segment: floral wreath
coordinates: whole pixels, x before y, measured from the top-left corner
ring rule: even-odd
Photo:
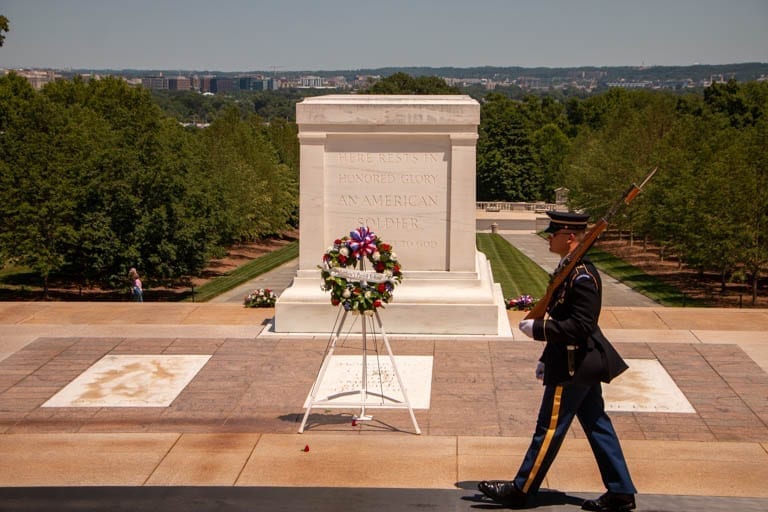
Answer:
[[[255,308],[259,307],[266,308],[274,307],[275,303],[277,299],[277,295],[269,288],[260,288],[253,291],[243,298],[245,307],[250,307]]]
[[[346,236],[336,239],[323,255],[323,263],[319,266],[323,283],[321,287],[323,291],[331,291],[331,305],[341,305],[346,312],[373,314],[374,309],[381,307],[392,299],[392,290],[402,279],[401,267],[391,245],[383,242],[367,227],[359,227]],[[371,265],[373,271],[366,271],[366,261]]]
[[[506,304],[506,308],[509,309],[527,311],[531,310],[535,305],[537,301],[530,295],[522,295],[518,297],[511,299],[507,299]]]

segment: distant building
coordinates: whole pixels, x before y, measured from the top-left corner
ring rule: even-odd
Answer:
[[[205,93],[213,93],[215,94],[233,91],[239,89],[238,84],[235,79],[218,77],[210,75],[199,78],[199,91]]]
[[[610,88],[621,88],[630,89],[651,88],[653,84],[651,81],[629,81],[622,80],[615,82],[608,82],[607,85]]]
[[[149,76],[141,78],[141,83],[144,88],[155,90],[174,90],[181,91],[193,89],[192,84],[192,80],[188,77],[184,76],[166,77],[161,74],[157,76]]]
[[[488,90],[494,89],[496,84],[491,80],[487,78],[462,78],[444,77],[440,77],[445,81],[447,85],[452,86],[464,87],[477,86],[481,86]]]
[[[175,77],[167,78],[167,86],[168,90],[173,90],[182,91],[191,90],[192,88],[191,82],[190,78],[183,76],[179,76]]]
[[[62,77],[51,70],[38,70],[22,69],[20,70],[6,70],[5,74],[11,71],[13,71],[20,76],[26,79],[32,86],[34,88],[39,90],[46,84]]]
[[[212,80],[212,88],[211,92],[218,93],[222,93],[234,91],[238,89],[235,79],[229,78],[221,78],[217,77]]]
[[[278,87],[276,79],[260,76],[239,77],[239,89],[247,91],[259,91],[276,90]]]
[[[210,93],[214,92],[213,89],[215,82],[215,77],[212,75],[206,75],[199,78],[199,90],[204,93]]]
[[[535,77],[529,77],[521,76],[516,79],[516,84],[523,89],[542,89],[542,83],[541,78]]]
[[[381,75],[357,75],[354,80],[353,87],[357,89],[363,89],[369,87],[373,84],[381,79]]]
[[[143,87],[147,89],[156,90],[168,90],[168,79],[160,75],[158,76],[154,76],[142,77],[141,82]]]
[[[346,89],[350,87],[345,77],[343,76],[335,76],[337,77],[332,77],[325,79],[325,84],[329,87],[340,89]]]
[[[305,76],[300,79],[301,83],[301,87],[306,88],[321,88],[325,85],[322,77],[312,76]]]

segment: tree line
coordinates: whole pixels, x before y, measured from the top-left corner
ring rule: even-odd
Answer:
[[[569,188],[569,207],[589,212],[594,219],[604,215],[628,187],[658,165],[659,170],[645,192],[614,222],[633,238],[653,241],[695,270],[719,273],[723,288],[731,279],[750,283],[754,304],[761,275],[768,265],[768,82],[731,82],[714,84],[699,93],[683,94],[638,90],[615,89],[593,97],[557,102],[543,96],[515,100],[497,93],[483,97],[477,167],[478,199],[510,201],[552,200],[556,186]]]
[[[86,286],[94,284],[117,286],[124,283],[127,268],[136,267],[157,284],[197,274],[231,243],[277,234],[297,222],[297,173],[298,149],[295,125],[276,119],[269,123],[252,113],[244,116],[234,105],[223,106],[206,130],[188,129],[163,112],[146,89],[130,87],[121,79],[55,81],[36,92],[26,80],[12,73],[0,78],[0,262],[21,265],[38,273],[47,288],[49,276],[60,275]]]
[[[86,283],[115,284],[130,266],[144,267],[146,275],[168,280],[197,273],[229,243],[274,234],[297,222],[298,140],[294,117],[296,101],[324,91],[279,91],[210,97],[192,93],[152,93],[111,78],[87,83],[80,80],[52,82],[37,93],[24,80],[12,74],[0,79],[0,257],[35,269],[44,279],[51,274],[70,275]],[[555,188],[568,187],[570,206],[600,217],[629,185],[658,165],[659,172],[639,198],[614,222],[636,239],[652,240],[693,268],[720,273],[723,284],[734,279],[750,281],[755,296],[768,260],[768,194],[766,130],[768,106],[768,82],[731,82],[688,93],[617,89],[583,98],[471,92],[482,106],[477,151],[477,199],[481,201],[553,201]],[[377,94],[458,94],[466,92],[437,78],[396,73],[373,84],[367,92]],[[180,123],[196,117],[212,124],[203,130],[183,128]]]

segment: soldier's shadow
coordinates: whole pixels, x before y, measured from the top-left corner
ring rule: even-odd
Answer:
[[[576,505],[581,506],[584,500],[583,498],[572,496],[560,491],[547,489],[541,489],[534,497],[530,498],[524,506],[514,508],[519,509],[533,509],[541,507],[546,507],[568,505]],[[477,503],[471,508],[483,510],[494,510],[509,509],[509,507],[500,503],[494,502],[477,490],[478,481],[461,481],[454,484],[457,488],[476,491],[474,494],[463,496],[462,500]]]

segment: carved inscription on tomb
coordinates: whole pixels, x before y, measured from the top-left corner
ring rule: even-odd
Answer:
[[[326,153],[326,205],[330,229],[342,234],[359,225],[367,226],[393,246],[403,264],[410,270],[445,270],[448,199],[448,173],[447,148],[435,144],[429,145],[429,151],[414,147],[399,148],[392,144],[374,144],[367,145],[366,151],[352,150],[343,146],[330,148]]]

